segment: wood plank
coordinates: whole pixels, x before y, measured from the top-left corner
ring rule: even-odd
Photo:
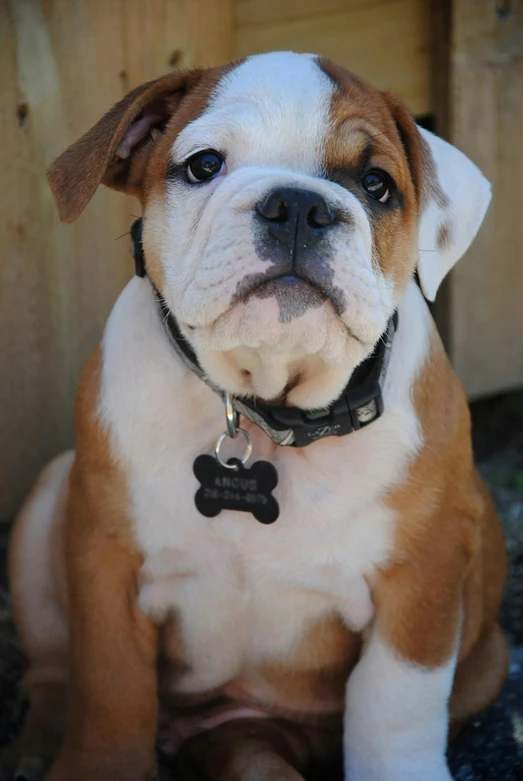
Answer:
[[[449,139],[450,127],[450,72],[452,0],[430,0],[431,57],[430,64],[431,99],[433,110],[434,131],[443,138]],[[443,342],[448,351],[450,340],[450,275],[441,284],[435,303],[431,305],[431,310]]]
[[[73,226],[60,225],[45,178],[46,166],[71,142],[89,128],[120,97],[137,84],[167,72],[173,64],[190,65],[226,61],[232,57],[233,0],[155,0],[154,4],[137,0],[50,0],[0,0],[0,65],[3,93],[0,108],[0,167],[2,171],[0,243],[0,519],[12,516],[44,461],[72,443],[72,404],[82,363],[99,338],[109,310],[132,271],[128,238],[124,236],[140,207],[137,202],[102,187],[79,220]]]
[[[523,221],[521,217],[521,184],[523,177],[522,129],[523,125],[523,0],[494,3],[489,0],[453,0],[453,15],[451,115],[451,139],[480,166],[493,185],[493,201],[483,226],[471,249],[457,266],[451,277],[451,357],[470,396],[475,397],[523,385],[523,351],[521,341],[523,333]]]
[[[421,115],[432,111],[430,83],[430,29],[429,0],[344,0],[329,0],[325,3],[293,0],[289,3],[265,2],[261,0],[238,0],[238,25],[236,43],[237,55],[241,57],[251,53],[287,49],[303,52],[317,52],[330,58],[363,76],[380,88],[396,92],[416,114]]]
[[[334,11],[344,11],[349,7],[379,5],[383,0],[289,0],[284,2],[280,0],[236,0],[236,24],[240,27],[256,24],[274,23],[312,16],[316,16]]]

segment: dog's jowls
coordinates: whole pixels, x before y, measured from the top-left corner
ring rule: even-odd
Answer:
[[[75,452],[61,456],[45,469],[18,517],[11,548],[10,573],[17,626],[30,662],[26,682],[32,702],[25,733],[2,762],[32,779],[49,766],[49,781],[145,781],[156,773],[155,743],[177,766],[182,778],[216,781],[299,781],[311,765],[344,755],[345,781],[450,781],[444,754],[448,733],[491,701],[503,683],[508,655],[496,620],[506,567],[499,522],[473,465],[467,403],[446,357],[421,291],[432,300],[443,278],[472,242],[488,205],[491,188],[465,155],[417,126],[399,102],[331,63],[315,56],[282,53],[256,56],[226,67],[170,74],[133,90],[54,163],[48,176],[63,220],[77,218],[101,182],[139,197],[142,207],[147,277],[132,279],[116,302],[100,345],[86,365],[77,396]],[[161,293],[213,385],[224,391],[306,409],[324,408],[338,398],[356,367],[369,356],[396,309],[399,319],[383,393],[385,413],[370,425],[347,436],[326,438],[303,449],[277,446],[256,426],[244,421],[254,443],[254,459],[270,460],[278,470],[279,521],[267,528],[247,514],[227,510],[209,520],[195,510],[193,461],[209,450],[225,426],[224,403],[176,354],[163,325],[152,285]]]

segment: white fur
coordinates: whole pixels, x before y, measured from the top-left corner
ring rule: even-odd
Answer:
[[[12,579],[12,597],[18,613],[23,616],[18,626],[25,652],[31,663],[25,679],[26,684],[33,685],[41,681],[50,682],[63,681],[67,674],[63,663],[68,634],[65,592],[65,567],[63,529],[66,517],[68,479],[74,456],[73,451],[67,451],[51,461],[42,472],[33,492],[29,496],[17,521],[16,534],[18,541],[13,547],[11,566],[20,575]]]
[[[456,655],[442,667],[428,670],[409,663],[396,656],[385,644],[375,629],[360,661],[350,676],[347,689],[344,750],[346,781],[444,781],[452,781],[445,759],[447,735],[447,705],[451,690],[456,660]]]
[[[173,610],[181,619],[184,643],[191,662],[190,669],[177,683],[179,690],[191,692],[222,685],[259,661],[286,658],[309,625],[335,611],[352,627],[362,630],[374,616],[366,579],[386,559],[391,548],[395,517],[382,501],[383,492],[404,479],[405,471],[421,444],[420,431],[409,392],[427,353],[431,321],[418,289],[411,284],[400,307],[400,324],[393,349],[385,391],[386,414],[371,426],[344,438],[321,441],[303,451],[274,447],[260,430],[251,427],[255,459],[270,458],[280,474],[276,494],[282,514],[274,526],[264,527],[249,516],[227,510],[212,520],[199,515],[192,500],[198,485],[191,471],[195,457],[210,450],[217,435],[225,429],[222,401],[178,359],[164,332],[148,281],[135,279],[125,288],[110,317],[104,341],[100,413],[107,426],[114,452],[129,476],[131,515],[136,539],[144,555],[143,583],[140,595],[141,608],[161,621]]]
[[[438,182],[429,184],[439,184],[447,203],[439,203],[437,197],[431,197],[421,217],[419,237],[420,256],[418,266],[420,280],[424,294],[430,301],[434,300],[438,289],[443,279],[470,246],[483,220],[491,198],[491,185],[478,168],[458,149],[426,130],[419,128],[422,136],[428,145],[434,161]],[[449,240],[447,245],[438,248],[438,233],[444,225],[448,231]]]
[[[289,396],[289,402],[311,408],[324,406],[339,394],[356,365],[363,360],[384,330],[394,307],[394,288],[373,262],[372,232],[368,215],[355,194],[333,182],[320,178],[334,85],[312,56],[285,52],[252,57],[226,75],[218,85],[205,112],[182,130],[173,144],[172,157],[177,164],[204,148],[215,148],[226,157],[226,173],[206,185],[193,187],[183,182],[171,183],[166,198],[149,201],[144,222],[144,243],[147,255],[160,257],[165,277],[163,295],[198,353],[202,365],[217,384],[235,393],[258,395],[269,399],[278,396],[297,373],[303,378],[299,388]],[[345,216],[332,235],[334,283],[342,289],[346,299],[345,311],[338,318],[330,303],[309,310],[289,323],[279,323],[275,300],[261,300],[252,296],[245,302],[230,306],[238,285],[246,275],[266,271],[271,262],[260,259],[255,249],[253,233],[254,205],[275,186],[296,186],[317,191]],[[326,368],[321,383],[310,371],[311,360],[318,365],[318,357]],[[248,379],[242,370],[250,365]]]

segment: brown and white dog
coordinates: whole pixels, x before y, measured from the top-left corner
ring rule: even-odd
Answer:
[[[277,53],[256,56],[225,67],[174,73],[134,89],[52,165],[49,179],[63,220],[76,219],[101,183],[137,195],[143,207],[143,243],[148,276],[131,280],[113,308],[101,344],[85,367],[76,401],[76,452],[60,456],[44,470],[16,522],[10,553],[10,574],[16,621],[30,664],[26,680],[32,703],[24,734],[4,760],[4,769],[34,780],[49,766],[48,781],[143,781],[156,775],[156,746],[176,758],[182,778],[221,781],[299,781],[310,767],[343,752],[345,781],[450,781],[445,755],[448,732],[490,702],[502,687],[508,652],[496,619],[505,577],[505,551],[499,521],[473,464],[466,398],[451,369],[414,274],[428,300],[474,238],[490,200],[489,182],[461,152],[417,126],[400,102],[330,62],[311,55]],[[257,458],[277,467],[280,517],[271,527],[259,524],[249,514],[227,510],[209,519],[195,509],[193,463],[225,429],[224,402],[215,389],[308,410],[327,407],[339,397],[356,367],[372,353],[396,310],[399,318],[383,390],[383,415],[349,436],[329,436],[302,448],[277,445],[257,425],[245,420]],[[206,374],[198,377],[172,348],[152,286],[161,294]]]

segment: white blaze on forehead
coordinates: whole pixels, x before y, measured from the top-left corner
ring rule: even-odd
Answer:
[[[204,113],[180,133],[173,147],[173,158],[177,161],[183,160],[193,153],[206,148],[213,148],[225,153],[229,168],[244,165],[282,166],[308,173],[315,173],[320,165],[324,138],[328,130],[330,107],[334,86],[329,77],[322,71],[313,55],[282,52],[252,56],[226,74],[218,84]]]

